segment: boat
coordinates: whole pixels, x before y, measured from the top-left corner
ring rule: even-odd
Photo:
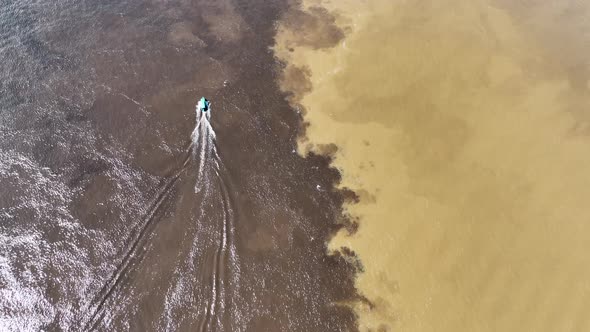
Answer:
[[[206,97],[200,97],[202,98],[198,101],[197,108],[198,110],[204,112],[208,112],[210,109],[210,105],[211,105],[210,101],[205,98]]]

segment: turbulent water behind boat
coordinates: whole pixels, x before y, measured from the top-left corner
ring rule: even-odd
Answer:
[[[277,64],[269,50],[274,34],[274,23],[287,5],[282,1],[180,1],[176,3],[132,0],[119,2],[67,1],[55,2],[5,1],[0,4],[0,286],[0,330],[80,330],[321,331],[355,329],[354,313],[334,302],[351,300],[355,295],[352,278],[356,270],[344,256],[326,256],[326,238],[342,225],[341,208],[344,198],[341,192],[316,188],[330,188],[339,178],[325,157],[313,156],[304,159],[294,153],[300,120],[276,89]],[[195,117],[194,105],[201,94],[214,100],[214,118]]]

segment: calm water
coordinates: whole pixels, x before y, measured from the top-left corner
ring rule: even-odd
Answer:
[[[339,227],[343,194],[329,189],[340,177],[324,157],[301,158],[295,151],[300,117],[287,103],[277,87],[278,64],[269,48],[273,41],[275,22],[286,9],[285,1],[51,1],[0,1],[0,331],[74,330],[131,331],[336,331],[355,330],[355,317],[351,309],[334,303],[353,300],[355,264],[345,255],[327,256],[326,238]],[[196,117],[194,106],[201,94],[213,101],[212,121]]]
[[[276,48],[289,65],[284,72],[283,88],[294,93],[290,102],[303,104],[309,126],[299,148],[333,152],[337,146],[335,165],[343,170],[343,185],[355,189],[361,201],[347,208],[359,220],[359,231],[351,236],[344,232],[331,242],[334,249],[345,246],[357,252],[365,269],[356,284],[369,301],[351,303],[360,316],[360,326],[362,331],[589,331],[590,321],[586,313],[590,300],[590,209],[585,199],[590,195],[588,116],[590,109],[590,6],[584,1],[351,1],[307,1],[308,10],[291,14],[308,20],[307,29],[285,20]]]

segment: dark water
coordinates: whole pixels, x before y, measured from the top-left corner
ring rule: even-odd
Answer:
[[[0,0],[0,330],[15,331],[59,330],[144,331],[355,331],[355,316],[349,308],[334,303],[355,299],[353,279],[356,268],[348,257],[326,255],[326,239],[344,223],[340,208],[347,194],[330,189],[340,176],[323,156],[300,157],[294,152],[301,117],[288,106],[275,81],[280,68],[271,51],[276,21],[287,7],[286,1],[69,1],[42,2]],[[211,120],[195,118],[194,103],[202,94],[214,101]]]

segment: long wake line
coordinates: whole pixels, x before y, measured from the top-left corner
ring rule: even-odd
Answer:
[[[217,307],[223,303],[224,288],[220,279],[225,274],[224,269],[227,264],[228,238],[229,233],[233,232],[233,214],[227,188],[220,173],[221,160],[217,152],[215,141],[215,133],[210,123],[210,111],[206,112],[197,109],[197,123],[191,135],[191,142],[185,152],[185,157],[181,166],[168,180],[157,193],[155,201],[151,204],[142,223],[134,231],[122,261],[117,267],[113,274],[88,305],[84,311],[90,315],[83,314],[81,321],[84,330],[94,330],[103,318],[105,302],[111,297],[123,278],[134,264],[140,263],[138,259],[135,263],[133,258],[137,258],[139,249],[146,240],[146,236],[152,230],[160,209],[192,159],[198,158],[197,179],[195,185],[195,194],[204,190],[208,192],[212,184],[209,175],[208,168],[211,167],[222,193],[220,198],[223,202],[223,219],[221,225],[221,240],[215,255],[211,278],[211,289],[204,319],[200,322],[199,331],[208,330],[217,311]],[[85,317],[90,317],[84,324]],[[230,255],[235,251],[230,250]]]
[[[220,324],[219,316],[225,308],[223,306],[226,295],[225,284],[223,280],[226,276],[226,269],[229,265],[228,259],[235,260],[231,234],[233,233],[234,228],[233,221],[234,217],[227,187],[221,175],[222,171],[221,167],[222,163],[218,153],[215,138],[215,133],[210,123],[210,112],[198,112],[198,119],[197,124],[192,134],[193,148],[193,155],[199,157],[197,180],[195,184],[195,194],[204,189],[208,191],[216,182],[221,192],[222,211],[223,215],[220,226],[221,239],[215,254],[210,279],[210,292],[205,314],[199,325],[199,331],[215,331],[216,325],[213,321],[214,317],[217,317],[217,323]],[[216,175],[213,179],[209,177],[212,174]]]

